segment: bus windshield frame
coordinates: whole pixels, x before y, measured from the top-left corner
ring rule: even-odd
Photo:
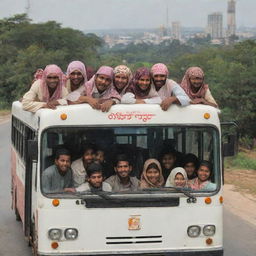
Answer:
[[[67,147],[73,154],[72,161],[81,156],[81,152],[77,153],[72,152],[64,138],[70,137],[69,140],[75,150],[79,151],[76,142],[80,140],[81,146],[85,139],[81,134],[86,134],[89,143],[95,144],[101,148],[104,143],[111,147],[104,146],[106,151],[117,153],[113,149],[116,145],[117,140],[123,144],[128,145],[127,150],[131,150],[130,144],[136,150],[140,150],[136,154],[140,151],[148,151],[144,157],[143,162],[149,158],[160,158],[155,154],[161,152],[160,147],[155,145],[157,139],[162,136],[163,140],[157,142],[163,146],[165,142],[167,145],[172,147],[178,152],[183,154],[192,153],[198,153],[200,160],[210,160],[205,158],[207,154],[211,154],[213,167],[214,179],[216,186],[216,190],[192,190],[189,188],[184,188],[180,189],[175,187],[152,189],[147,189],[124,192],[83,192],[69,193],[63,192],[49,193],[45,193],[41,181],[40,184],[41,192],[45,197],[52,198],[56,197],[61,198],[93,198],[100,197],[105,200],[112,198],[122,199],[133,198],[137,200],[141,198],[148,198],[148,197],[161,199],[167,197],[183,197],[181,196],[194,197],[217,194],[221,186],[220,142],[220,133],[218,128],[213,125],[187,124],[179,125],[162,125],[149,125],[145,126],[137,125],[113,125],[105,125],[104,127],[94,126],[54,126],[46,128],[41,132],[40,141],[40,176],[42,179],[42,172],[51,165],[44,163],[46,158],[50,158],[54,165],[54,147]],[[188,144],[187,140],[191,140],[189,145],[196,148],[193,139],[193,135],[197,134],[198,147],[197,152],[190,152],[186,151]],[[202,151],[202,147],[207,147],[202,144],[207,133],[210,133],[209,137],[208,146],[212,152],[206,152]],[[143,169],[143,164],[140,162],[140,175]],[[132,173],[139,178],[138,171]],[[102,137],[107,140],[102,143]],[[155,149],[149,147],[150,142],[152,147],[156,147]],[[72,134],[77,134],[76,138]],[[147,144],[146,148],[143,143]],[[149,152],[150,150],[155,152]]]

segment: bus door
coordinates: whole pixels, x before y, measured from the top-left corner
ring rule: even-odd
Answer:
[[[31,233],[31,229],[32,209],[32,190],[34,195],[35,193],[35,187],[36,181],[35,174],[36,176],[37,159],[37,155],[38,149],[37,151],[38,144],[36,139],[35,141],[35,133],[28,129],[26,133],[27,141],[27,148],[25,157],[26,161],[25,183],[25,206],[24,213],[25,211],[24,226],[24,230],[25,236],[29,237]]]

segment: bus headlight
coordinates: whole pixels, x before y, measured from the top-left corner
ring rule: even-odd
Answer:
[[[53,228],[55,229],[51,229],[48,231],[48,235],[51,240],[60,240],[62,233],[61,229],[59,229]]]
[[[187,230],[187,233],[189,237],[197,237],[199,236],[201,232],[201,228],[199,226],[193,225],[194,226],[189,226]]]
[[[67,230],[66,228],[64,234],[66,239],[69,240],[75,240],[77,238],[78,234],[78,230],[73,228],[68,228]]]
[[[215,232],[216,229],[214,225],[208,225],[204,226],[203,230],[203,234],[206,236],[212,236],[216,233]]]

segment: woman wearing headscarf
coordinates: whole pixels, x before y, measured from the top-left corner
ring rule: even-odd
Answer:
[[[119,65],[114,68],[114,79],[113,83],[116,90],[119,94],[122,97],[125,93],[126,90],[132,78],[132,73],[129,67],[128,67],[124,65]]]
[[[67,101],[63,98],[68,95],[67,89],[63,85],[63,72],[56,64],[47,65],[42,74],[42,77],[34,82],[31,87],[29,91],[24,95],[22,99],[22,103],[23,109],[32,112],[36,112],[38,109],[45,108],[55,109],[57,105],[67,105]]]
[[[67,72],[67,76],[66,87],[69,93],[78,89],[83,86],[87,81],[87,74],[85,66],[81,61],[73,61],[68,65]]]
[[[69,94],[67,98],[70,104],[88,103],[92,108],[100,110],[104,112],[108,112],[111,106],[120,102],[120,97],[113,85],[113,68],[106,66],[101,66],[98,70],[94,76],[87,82],[86,82],[84,86]]]
[[[164,178],[163,178],[161,166],[158,160],[154,159],[148,159],[144,164],[143,171],[141,177],[141,179],[140,188],[144,189],[149,188],[158,188],[163,186],[164,184]]]
[[[210,91],[208,84],[204,84],[204,74],[203,70],[199,67],[190,67],[186,71],[181,83],[181,86],[189,97],[191,101],[189,102],[192,104],[202,104],[209,105],[214,107],[218,107],[218,105],[214,99]]]
[[[171,172],[166,182],[165,187],[187,187],[187,182],[188,180],[186,171],[181,167],[175,167]]]
[[[121,103],[128,104],[159,104],[161,103],[161,99],[152,84],[150,73],[150,69],[144,67],[137,69],[137,70],[134,75],[129,86],[126,91],[126,93],[122,96],[121,101]]]

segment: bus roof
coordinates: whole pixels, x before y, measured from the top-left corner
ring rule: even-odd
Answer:
[[[56,110],[46,109],[41,109],[34,113],[22,110],[22,103],[15,101],[12,106],[12,115],[21,120],[33,129],[38,130],[40,125],[40,130],[52,126],[97,126],[104,125],[102,126],[143,125],[179,125],[184,124],[189,125],[204,124],[213,125],[219,128],[219,118],[220,110],[210,106],[198,104],[199,105],[191,105],[184,107],[173,105],[166,111],[162,110],[159,105],[153,104],[120,104],[112,106],[109,112],[105,113],[101,112],[102,111],[92,109],[89,104],[81,104],[65,106],[58,106]]]

